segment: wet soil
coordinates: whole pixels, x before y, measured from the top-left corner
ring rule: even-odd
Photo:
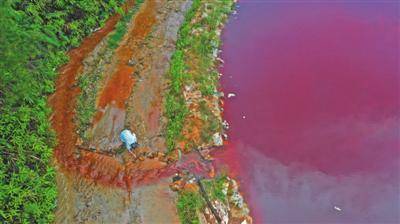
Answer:
[[[166,151],[165,139],[164,137],[165,123],[163,103],[165,89],[168,88],[166,82],[166,77],[169,67],[169,62],[172,54],[175,49],[175,43],[177,39],[177,33],[180,26],[184,19],[184,15],[180,13],[189,9],[191,1],[184,1],[184,3],[178,6],[178,11],[171,11],[168,15],[158,12],[156,18],[164,21],[157,28],[153,29],[151,33],[144,42],[145,48],[138,48],[139,52],[130,59],[137,62],[138,71],[136,74],[137,81],[133,89],[133,92],[127,103],[127,123],[130,129],[133,130],[138,134],[141,145],[148,148],[152,151]],[[169,8],[176,8],[175,3],[169,2],[166,7]]]
[[[55,161],[58,169],[57,180],[59,194],[57,214],[57,223],[64,223],[100,222],[107,223],[174,223],[178,221],[176,214],[173,195],[170,191],[165,177],[169,176],[173,173],[175,168],[168,166],[166,162],[158,156],[147,158],[143,157],[133,160],[130,154],[124,154],[119,158],[76,148],[78,138],[74,122],[76,98],[80,91],[76,86],[78,76],[84,68],[82,62],[114,27],[119,16],[115,16],[107,23],[105,27],[84,40],[80,47],[69,52],[70,62],[61,68],[55,94],[51,97],[50,102],[54,110],[52,118],[53,126],[57,133],[58,144],[55,150]],[[94,127],[94,137],[98,132],[100,137],[114,135],[123,128],[125,116],[130,123],[133,130],[138,129],[139,136],[149,139],[153,136],[159,135],[162,125],[162,94],[164,86],[164,75],[168,68],[169,57],[173,51],[178,29],[183,19],[183,15],[190,5],[190,1],[159,1],[145,1],[133,20],[125,37],[116,51],[111,75],[107,74],[107,80],[98,100],[99,113],[96,117],[97,121]],[[148,35],[152,32],[158,36],[151,47],[145,46]],[[154,121],[142,129],[136,127],[135,122],[148,122],[149,119]],[[142,62],[134,66],[127,63],[133,58]],[[165,150],[163,144],[164,140],[160,139],[157,150]],[[129,111],[125,111],[125,105],[129,105]],[[104,127],[112,123],[111,129]],[[136,92],[131,96],[133,87]],[[147,151],[142,149],[138,151]]]
[[[155,10],[143,13],[142,19],[140,13],[135,20],[143,20],[137,30],[133,29],[131,33],[116,53],[116,63],[112,64],[114,70],[106,82],[98,101],[98,112],[95,118],[95,124],[91,132],[93,137],[92,145],[99,148],[104,151],[112,151],[119,147],[118,142],[118,135],[123,128],[128,128],[134,131],[138,135],[138,140],[142,146],[152,151],[165,151],[163,132],[166,120],[162,117],[163,113],[163,93],[166,88],[165,76],[168,70],[170,57],[175,48],[175,42],[177,38],[177,31],[184,18],[183,12],[187,10],[190,5],[190,1],[184,1],[184,3],[178,2],[167,2],[165,6],[167,10],[161,9],[157,5]]]
[[[76,78],[83,68],[83,59],[91,52],[92,52],[97,45],[107,34],[113,30],[120,17],[118,14],[109,19],[104,27],[87,38],[83,40],[82,44],[77,48],[71,50],[68,54],[70,61],[60,69],[60,75],[56,82],[56,92],[49,98],[49,103],[52,107],[54,112],[51,118],[52,125],[56,132],[58,143],[54,153],[57,161],[62,161],[75,160],[73,155],[74,149],[74,145],[77,139],[75,132],[76,128],[74,122],[72,122],[75,115],[75,110],[76,98],[79,93],[79,89],[76,85]]]
[[[157,10],[157,6],[155,1],[149,1],[144,4],[143,8],[132,21],[128,33],[117,48],[112,62],[105,71],[110,73],[106,74],[107,78],[105,84],[99,95],[97,105],[98,111],[94,119],[94,127],[90,131],[92,138],[90,143],[92,147],[97,148],[102,151],[106,151],[110,152],[119,147],[119,134],[124,127],[124,123],[126,115],[125,108],[125,104],[130,95],[135,82],[134,71],[138,72],[136,66],[132,66],[129,62],[134,54],[138,54],[141,50],[146,50],[140,48],[145,38],[155,26],[156,22],[155,14]]]
[[[79,48],[73,50],[69,53],[70,62],[61,69],[56,92],[50,100],[54,110],[52,121],[57,134],[58,143],[55,153],[55,161],[57,168],[58,205],[56,213],[56,223],[179,223],[175,204],[177,195],[170,190],[171,175],[183,170],[199,176],[213,178],[216,173],[212,162],[204,160],[204,156],[197,152],[185,155],[177,162],[171,163],[171,159],[163,153],[166,149],[164,136],[165,122],[163,115],[164,92],[168,85],[165,76],[168,71],[170,58],[174,50],[178,30],[191,3],[191,0],[149,0],[144,2],[132,20],[126,33],[118,48],[113,53],[107,52],[107,34],[111,32],[119,16],[113,17],[103,28],[86,39]],[[82,142],[76,131],[75,118],[75,106],[79,90],[76,86],[78,77],[91,71],[102,72],[101,89],[97,97],[97,112],[88,131],[90,133],[88,142]],[[129,128],[137,134],[141,147],[137,149],[133,155],[126,152],[119,154],[114,153],[121,145],[118,135],[123,128]],[[200,130],[192,132],[200,138]]]
[[[110,156],[88,151],[78,151],[75,146],[77,138],[73,121],[74,111],[74,103],[76,95],[79,93],[79,89],[75,88],[71,91],[72,86],[76,83],[75,76],[71,75],[74,72],[79,72],[82,68],[81,64],[75,61],[75,57],[67,67],[61,70],[60,78],[58,81],[57,90],[51,101],[55,111],[53,118],[53,123],[57,133],[63,133],[58,135],[59,142],[55,153],[58,163],[59,161],[64,169],[78,171],[82,176],[86,176],[90,178],[97,178],[99,181],[104,180],[110,180],[107,184],[119,186],[123,185],[121,182],[131,179],[129,176],[129,168],[137,166],[128,163],[122,164]],[[135,28],[136,24],[140,24],[138,30],[150,30],[148,29],[143,29],[142,25],[146,23],[140,19],[148,20],[147,14],[154,14],[157,10],[172,10],[176,13],[174,7],[166,7],[162,9],[161,6],[168,6],[165,2],[161,1],[156,4],[152,0],[144,4],[143,8],[139,12],[134,21],[133,27],[127,36],[135,35],[138,31]],[[105,94],[105,92],[101,93],[100,102],[104,103],[109,101],[103,99],[117,99],[113,93],[118,94],[119,92],[112,91]],[[123,110],[123,104],[112,100],[110,103],[114,106],[118,107]],[[126,68],[123,63],[120,68],[113,76],[120,77],[120,72]],[[110,81],[105,87],[105,91],[113,88],[114,82]],[[125,41],[125,45],[120,48],[131,46],[129,42]],[[103,162],[106,162],[108,167],[103,169]],[[164,167],[165,163],[159,162],[159,167]],[[121,57],[119,61],[125,58],[127,62],[129,57]],[[126,183],[126,188],[131,185],[133,183]],[[122,73],[126,76],[132,76],[128,73]],[[161,110],[161,105],[154,110]],[[175,4],[180,5],[184,3],[180,2]],[[112,76],[111,80],[116,80]],[[134,114],[134,110],[129,113]],[[108,117],[99,119],[108,119]],[[82,60],[83,56],[78,59]],[[101,163],[96,161],[104,161]],[[186,9],[186,6],[181,9]]]

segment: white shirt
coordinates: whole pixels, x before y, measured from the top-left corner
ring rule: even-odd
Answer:
[[[137,142],[137,140],[136,135],[129,130],[125,129],[120,134],[120,140],[124,143],[128,150],[132,149],[131,148],[131,145]]]

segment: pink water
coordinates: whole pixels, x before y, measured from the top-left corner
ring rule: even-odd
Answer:
[[[238,14],[233,16],[224,31],[222,56],[224,60],[222,84],[225,93],[234,92],[237,96],[226,100],[224,117],[232,124],[229,132],[230,142],[222,153],[224,159],[238,177],[257,223],[399,223],[400,143],[399,129],[400,125],[399,20],[399,7],[396,1],[295,1],[243,0],[239,3]]]

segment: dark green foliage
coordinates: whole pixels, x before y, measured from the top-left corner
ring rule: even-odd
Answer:
[[[121,9],[118,7],[124,0],[107,0],[103,1],[81,0],[25,0],[12,0],[14,8],[25,14],[24,23],[34,29],[40,31],[48,43],[65,48],[78,45],[83,37],[92,32],[94,28],[102,26],[109,15],[117,10],[121,13]]]
[[[23,1],[19,0],[2,0],[0,4],[0,156],[0,223],[49,223],[53,221],[56,195],[55,180],[55,172],[51,166],[52,154],[52,149],[55,145],[55,138],[48,119],[51,112],[47,104],[47,96],[54,91],[54,81],[57,75],[57,68],[68,60],[64,52],[69,48],[77,45],[83,37],[102,24],[107,17],[116,10],[121,1],[106,1],[102,2],[85,0],[80,1],[46,0]]]

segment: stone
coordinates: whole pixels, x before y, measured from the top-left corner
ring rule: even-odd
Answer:
[[[229,125],[229,124],[225,119],[222,124],[223,128],[226,130],[228,130],[230,126]]]
[[[221,146],[223,145],[223,141],[222,136],[221,134],[217,132],[217,134],[216,132],[213,136],[213,141],[215,146]]]
[[[228,224],[229,222],[229,210],[226,205],[221,202],[217,200],[216,200],[212,202],[212,203],[214,207],[217,212],[218,215],[221,220],[221,224]]]
[[[133,66],[137,64],[136,60],[134,59],[130,59],[128,62],[129,67],[130,66]]]
[[[217,48],[215,49],[214,49],[212,54],[213,56],[213,58],[217,58],[218,56],[218,54],[219,52]]]
[[[243,198],[240,194],[239,192],[235,191],[234,191],[231,196],[230,199],[235,206],[239,208],[243,208],[244,202]]]

